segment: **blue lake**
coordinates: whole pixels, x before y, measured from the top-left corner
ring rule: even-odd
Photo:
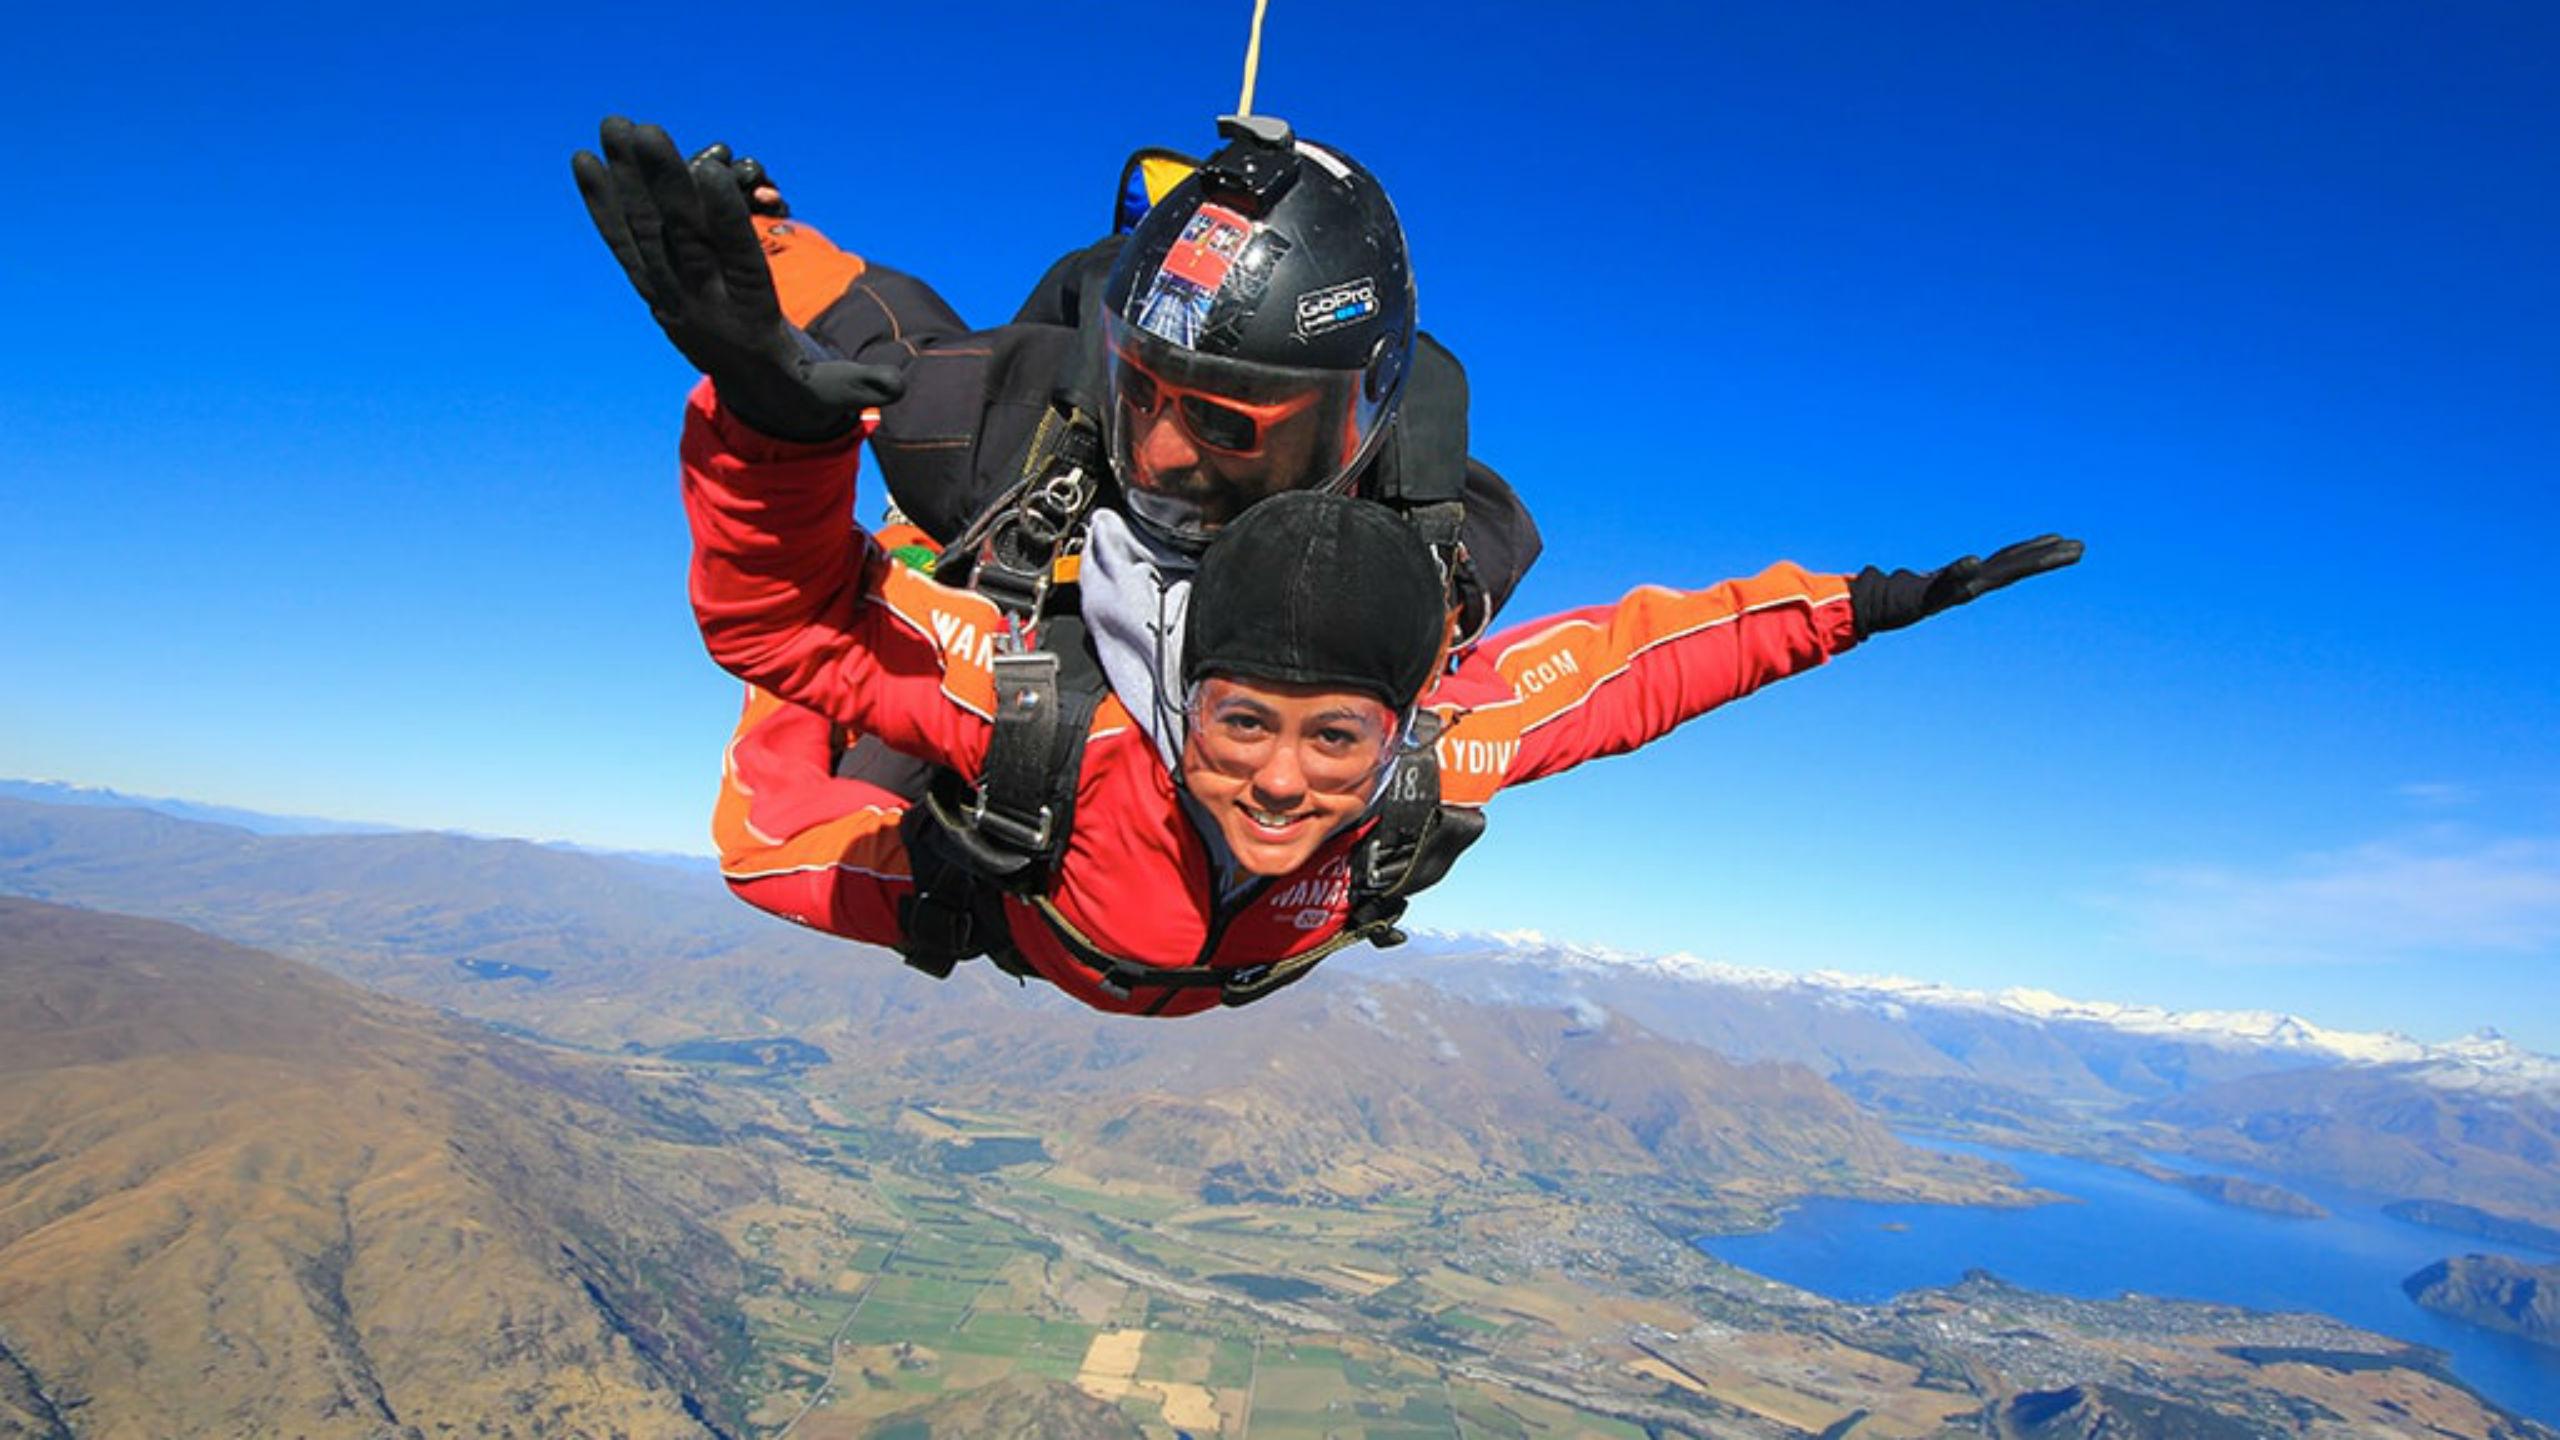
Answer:
[[[1806,1202],[1764,1235],[1700,1237],[1698,1247],[1731,1264],[1837,1299],[1871,1303],[1914,1288],[1952,1284],[1969,1268],[1982,1268],[2020,1286],[2086,1298],[2108,1298],[2126,1291],[2221,1302],[2265,1310],[2313,1311],[2446,1352],[2461,1379],[2512,1410],[2560,1426],[2560,1354],[2418,1308],[2399,1288],[2401,1279],[2436,1260],[2463,1253],[2500,1253],[2549,1264],[2560,1256],[2401,1222],[2380,1213],[2381,1199],[2262,1175],[2330,1209],[2329,1219],[2288,1219],[2225,1205],[2110,1165],[1906,1136],[1912,1143],[2005,1162],[2034,1186],[2082,1201],[2017,1210],[1820,1200]],[[2157,1157],[2166,1168],[2201,1168],[2173,1157]]]

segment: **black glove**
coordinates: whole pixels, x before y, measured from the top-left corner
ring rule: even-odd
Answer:
[[[790,207],[760,161],[752,157],[736,159],[726,142],[714,142],[696,153],[689,163],[698,166],[707,160],[728,166],[752,214],[777,219],[790,218]],[[760,197],[759,191],[770,192],[770,199]]]
[[[863,408],[893,401],[903,390],[903,375],[896,368],[822,359],[782,317],[767,261],[748,215],[746,199],[728,165],[707,156],[688,168],[663,130],[612,116],[600,127],[604,160],[582,150],[573,156],[573,170],[592,219],[672,344],[712,381],[723,407],[739,421],[776,439],[811,443],[834,439],[851,430]]]
[[[1933,572],[1898,570],[1888,573],[1871,566],[1850,579],[1850,592],[1855,633],[1860,638],[1909,625],[2023,579],[2078,562],[2086,548],[2080,540],[2048,535],[2006,546],[1985,559],[1969,555]]]

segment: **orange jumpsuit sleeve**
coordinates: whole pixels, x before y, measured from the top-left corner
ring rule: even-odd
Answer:
[[[690,398],[681,445],[685,505],[694,543],[690,592],[700,632],[714,660],[742,680],[910,755],[974,776],[982,765],[994,707],[992,656],[1003,623],[1000,611],[982,597],[940,586],[887,555],[850,517],[857,457],[854,440],[807,446],[776,441],[725,419],[707,381]]]
[[[752,219],[770,268],[782,313],[792,324],[806,328],[855,285],[867,269],[866,263],[858,256],[840,249],[818,229],[799,221],[758,215]]]
[[[1784,561],[1753,577],[1692,591],[1642,586],[1615,604],[1573,611],[1521,625],[1486,640],[1469,653],[1449,689],[1499,696],[1459,713],[1440,740],[1444,798],[1455,804],[1480,805],[1501,787],[1540,779],[1593,759],[1634,750],[1713,708],[1817,664],[1855,644],[1846,576],[1812,573]]]
[[[739,898],[776,916],[831,934],[893,947],[901,940],[900,904],[913,891],[911,867],[899,830],[909,802],[902,796],[864,781],[834,775],[835,728],[824,716],[750,687],[739,723],[723,756],[721,788],[712,819],[724,879]]]

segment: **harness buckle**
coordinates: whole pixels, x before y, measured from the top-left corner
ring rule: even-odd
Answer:
[[[999,841],[1018,850],[1045,851],[1051,843],[1054,827],[1054,814],[1051,806],[1043,804],[1038,807],[1035,818],[1030,820],[990,807],[988,794],[982,786],[965,810],[972,826],[983,831],[992,831]]]
[[[1408,873],[1418,848],[1415,844],[1374,843],[1357,847],[1354,855],[1359,865],[1353,879],[1358,889],[1375,894],[1385,894],[1394,892]]]
[[[970,573],[970,585],[1011,615],[1035,616],[1050,587],[1050,572],[1046,564],[1036,571],[1017,569],[1008,563],[982,563]]]

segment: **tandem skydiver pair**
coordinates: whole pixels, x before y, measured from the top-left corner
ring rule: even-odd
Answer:
[[[1642,745],[1697,714],[1887,631],[2079,557],[2079,542],[2049,536],[1930,572],[1815,574],[1787,564],[1697,592],[1643,587],[1619,602],[1486,633],[1537,548],[1536,532],[1507,485],[1466,455],[1464,378],[1453,357],[1417,334],[1403,230],[1377,181],[1348,157],[1259,118],[1224,122],[1225,146],[1148,209],[1130,232],[1061,260],[1012,326],[971,333],[925,285],[837,250],[806,225],[749,212],[760,179],[713,151],[688,164],[662,131],[613,119],[574,167],[593,219],[672,342],[702,371],[682,443],[697,618],[714,659],[751,686],[714,817],[726,878],[741,898],[802,925],[895,948],[936,974],[974,953],[1108,1010],[1172,1016],[1261,998],[1352,942],[1392,943],[1407,899],[1457,859],[1494,791]],[[858,446],[866,436],[917,536],[873,537],[849,521]]]

